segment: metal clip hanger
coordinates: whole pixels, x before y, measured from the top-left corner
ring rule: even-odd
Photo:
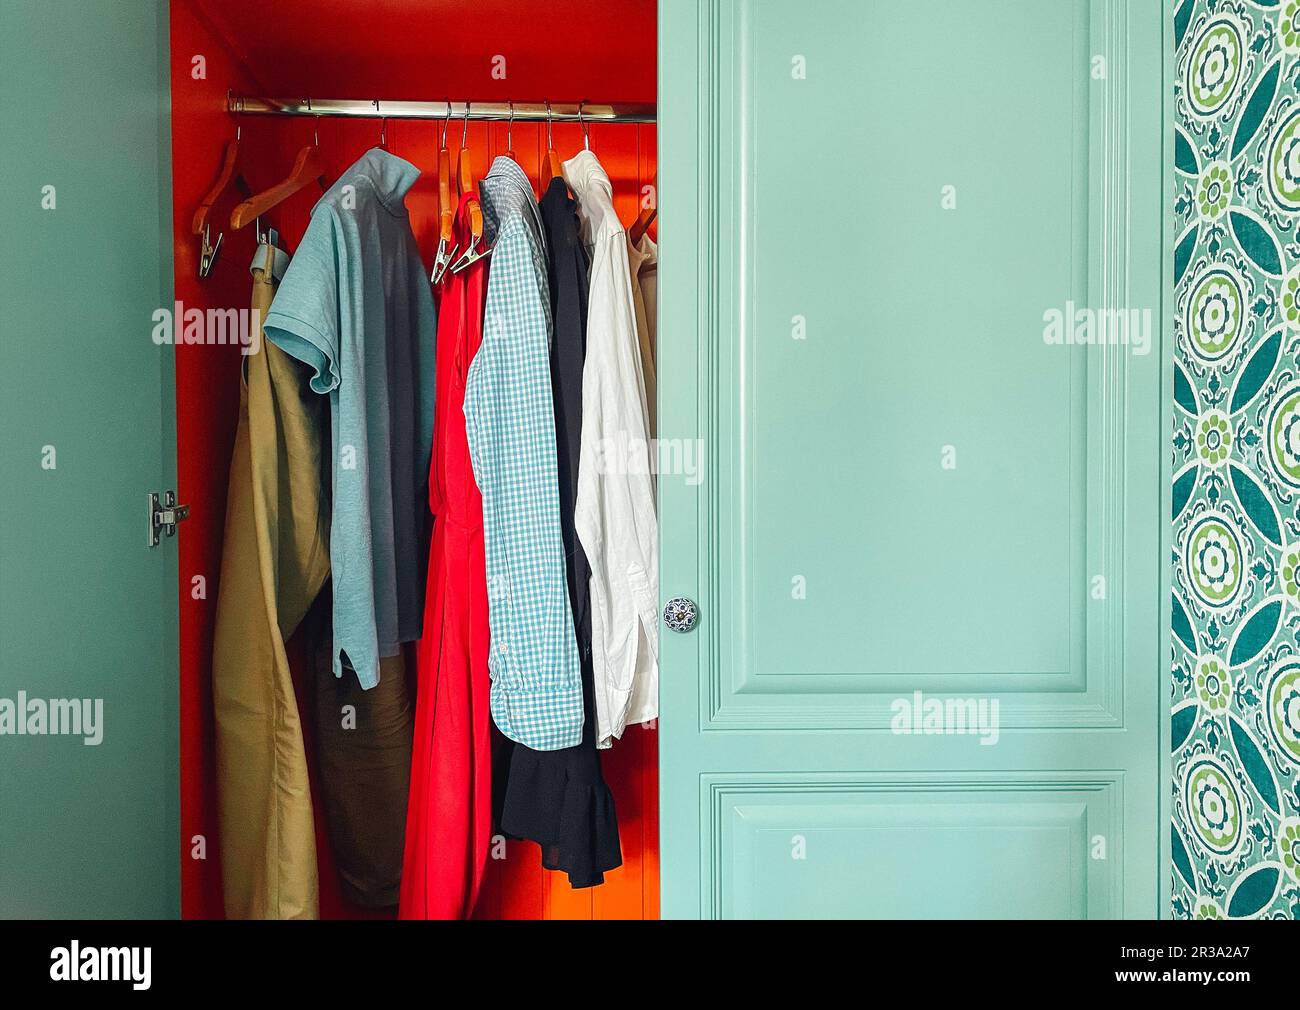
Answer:
[[[218,258],[222,244],[224,233],[219,231],[215,244],[210,241],[210,224],[205,223],[202,232],[198,275],[200,279],[206,279],[210,274]]]
[[[461,255],[449,268],[452,273],[459,273],[474,263],[490,254],[492,248],[480,246],[484,232],[482,210],[476,198],[471,198],[467,204],[471,225],[471,234],[466,249]],[[475,187],[472,172],[472,166],[468,145],[468,128],[470,104],[467,100],[465,104],[465,115],[459,164],[459,189],[462,195],[473,193]]]
[[[450,266],[450,272],[459,273],[481,259],[487,258],[492,253],[492,247],[478,246],[469,246],[459,259]]]
[[[440,225],[439,240],[430,277],[431,284],[437,285],[445,275],[455,256],[458,249],[454,242],[453,226],[455,211],[451,201],[451,171],[450,154],[447,145],[447,129],[452,113],[451,103],[447,100],[447,116],[443,122],[439,155],[439,175]]]
[[[234,138],[227,143],[222,164],[216,180],[205,196],[194,214],[192,230],[195,235],[200,236],[201,243],[198,275],[201,280],[209,276],[218,258],[224,233],[219,231],[215,243],[210,238],[210,215],[215,204],[227,188],[234,185],[245,199],[252,193],[243,176],[241,168],[241,149],[242,129],[238,115],[234,113],[236,129]],[[231,103],[231,95],[228,90],[227,99],[228,108]]]

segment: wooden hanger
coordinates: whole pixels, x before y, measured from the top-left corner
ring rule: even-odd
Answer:
[[[470,238],[467,246],[460,256],[449,268],[452,272],[458,273],[479,259],[489,254],[491,249],[480,249],[484,228],[483,214],[478,199],[475,197],[466,203],[470,218]],[[468,145],[468,127],[470,108],[470,103],[466,101],[462,141],[458,164],[458,186],[461,196],[474,193],[475,187],[471,154]]]
[[[449,149],[447,145],[447,128],[451,115],[451,102],[447,101],[447,117],[444,121],[438,158],[439,218],[439,241],[430,278],[432,284],[438,284],[445,275],[455,255],[453,226],[455,211],[451,195],[451,165]]]
[[[303,147],[298,153],[289,176],[278,184],[244,201],[235,208],[231,216],[231,229],[239,230],[288,198],[316,179],[325,190],[325,165],[318,146],[318,134],[314,131],[313,144]]]
[[[237,127],[237,137],[226,144],[223,161],[217,178],[195,211],[192,223],[192,230],[195,235],[202,234],[207,224],[212,207],[228,186],[234,181],[241,185],[246,196],[249,189],[241,174],[237,172],[239,160],[240,148],[239,132]]]
[[[551,178],[563,178],[562,162],[555,148],[553,140],[551,109],[550,102],[546,100],[547,118],[547,159]]]
[[[634,247],[638,246],[642,237],[646,232],[657,216],[657,174],[651,185],[656,197],[653,205],[642,210],[637,219],[628,231],[628,237],[630,244]]]

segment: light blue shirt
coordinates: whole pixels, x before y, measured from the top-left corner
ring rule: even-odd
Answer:
[[[552,333],[545,245],[539,209],[526,176],[513,160],[499,156],[480,186],[486,241],[493,244],[484,314],[484,337],[468,371],[464,409],[472,465],[482,497],[491,643],[489,665],[491,676],[490,709],[495,724],[507,737],[533,750],[553,750],[577,746],[582,740],[583,714],[580,662],[569,597],[559,514],[558,479],[549,351]]]
[[[330,551],[333,588],[333,670],[340,677],[346,661],[366,689],[379,683],[379,659],[399,654],[400,644],[421,637],[424,567],[420,545],[425,518],[433,420],[436,316],[426,271],[413,236],[403,197],[421,174],[411,163],[375,147],[349,168],[315,205],[308,228],[280,284],[264,326],[267,339],[313,368],[312,389],[330,397],[333,452]]]

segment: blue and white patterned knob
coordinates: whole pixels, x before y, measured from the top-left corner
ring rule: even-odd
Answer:
[[[667,601],[664,607],[663,614],[664,623],[670,630],[681,633],[690,632],[698,622],[698,611],[694,601],[684,597],[677,597]]]

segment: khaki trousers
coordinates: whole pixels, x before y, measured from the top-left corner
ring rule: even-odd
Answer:
[[[321,445],[327,422],[327,401],[311,392],[295,360],[262,338],[257,353],[246,356],[238,425],[231,465],[213,657],[213,677],[221,857],[226,915],[230,918],[283,919],[316,918],[319,910],[316,853],[311,795],[301,726],[285,644],[309,609],[329,575],[327,483],[322,485]],[[285,256],[266,243],[260,245],[253,269],[252,310],[259,335]]]

